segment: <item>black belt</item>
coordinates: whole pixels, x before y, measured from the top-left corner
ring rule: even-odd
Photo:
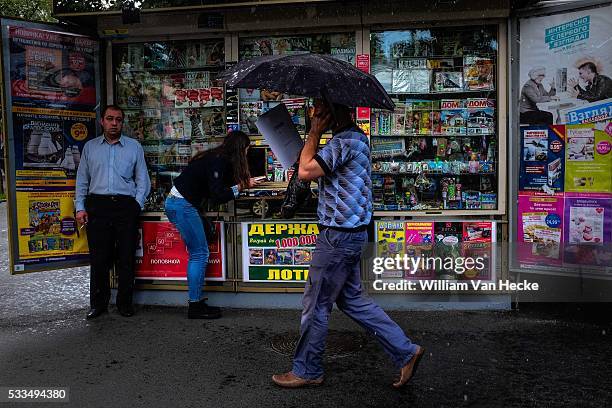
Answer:
[[[322,231],[326,229],[334,230],[336,231],[353,233],[366,231],[368,227],[368,225],[362,225],[357,227],[351,228],[347,228],[332,226],[319,225],[319,230]]]
[[[86,196],[89,198],[99,200],[105,200],[112,201],[114,202],[124,200],[133,199],[135,198],[129,195],[106,195],[94,194],[90,194]]]

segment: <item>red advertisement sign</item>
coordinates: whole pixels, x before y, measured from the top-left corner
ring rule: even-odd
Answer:
[[[358,54],[356,57],[356,67],[360,70],[364,72],[369,73],[370,69],[370,58],[369,54]]]
[[[357,119],[360,120],[368,120],[370,119],[370,115],[371,109],[368,107],[358,107],[357,110]]]
[[[179,232],[171,222],[144,221],[140,229],[140,239],[136,254],[136,269],[135,278],[140,279],[179,280],[186,280],[186,274],[188,259],[188,252]],[[224,230],[222,222],[214,222],[218,239],[214,242],[209,242],[210,255],[206,272],[206,280],[219,281],[224,281],[226,277],[224,258]]]

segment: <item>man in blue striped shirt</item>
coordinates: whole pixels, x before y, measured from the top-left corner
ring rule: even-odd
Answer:
[[[302,180],[308,181],[319,179],[319,198],[318,213],[320,230],[311,263],[302,301],[304,307],[301,322],[301,336],[296,348],[292,370],[286,373],[274,375],[271,379],[279,386],[290,388],[321,384],[323,380],[323,354],[327,332],[329,316],[335,302],[339,309],[375,336],[400,372],[399,379],[393,385],[398,388],[406,384],[413,376],[424,351],[422,347],[411,342],[400,327],[370,298],[365,296],[362,290],[360,264],[362,251],[367,239],[367,228],[372,217],[371,162],[368,137],[353,123],[350,108],[334,104],[334,113],[320,100],[315,102],[315,112],[308,138],[300,155],[298,176]],[[330,127],[334,137],[317,153],[321,135]]]
[[[103,135],[91,140],[85,144],[77,172],[76,187],[76,217],[81,227],[86,226],[89,246],[91,268],[90,289],[90,310],[87,315],[87,319],[93,319],[106,312],[110,298],[109,271],[114,263],[118,278],[118,289],[116,303],[120,314],[126,317],[133,316],[132,298],[134,282],[135,253],[138,234],[138,216],[150,191],[150,182],[145,161],[143,147],[135,140],[121,135],[124,116],[123,110],[115,105],[109,105],[102,112]]]

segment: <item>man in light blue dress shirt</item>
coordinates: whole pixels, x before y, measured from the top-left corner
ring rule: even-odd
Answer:
[[[89,246],[91,268],[90,287],[90,310],[87,315],[87,319],[93,319],[106,312],[110,298],[109,272],[114,263],[118,278],[118,287],[116,303],[119,313],[123,316],[128,317],[133,315],[132,297],[134,284],[135,253],[138,236],[138,216],[150,191],[150,182],[145,161],[143,147],[135,140],[121,135],[124,116],[123,110],[115,105],[109,105],[102,112],[103,135],[91,140],[85,144],[77,172],[76,187],[76,217],[81,227],[86,226]]]

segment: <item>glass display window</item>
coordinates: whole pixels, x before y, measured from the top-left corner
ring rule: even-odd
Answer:
[[[354,31],[344,33],[268,36],[239,38],[239,59],[243,60],[264,55],[285,55],[309,53],[314,53],[326,55],[354,64],[356,53],[356,40]],[[313,110],[313,100],[297,95],[287,95],[274,90],[260,89],[239,89],[239,113],[240,129],[246,133],[257,139],[261,136],[256,125],[258,117],[269,110],[282,103],[287,107],[297,131],[304,137],[307,132],[309,118]],[[266,169],[265,174],[268,182],[272,182],[284,188],[281,184],[287,182],[292,172],[283,170],[280,163],[269,150],[263,165]]]
[[[374,210],[381,211],[474,210],[496,210],[498,206],[498,183],[499,149],[498,142],[496,74],[497,56],[497,26],[483,26],[464,28],[459,27],[371,32],[370,38],[371,71],[395,101],[396,109],[392,112],[373,109],[370,118]]]
[[[224,39],[165,41],[123,44],[114,44],[113,49],[114,89],[115,103],[125,111],[123,134],[139,140],[143,147],[151,179],[152,191],[145,204],[145,211],[163,211],[164,200],[172,185],[172,180],[185,168],[191,157],[198,152],[218,145],[227,132],[225,90],[222,82],[215,79],[225,65]]]

